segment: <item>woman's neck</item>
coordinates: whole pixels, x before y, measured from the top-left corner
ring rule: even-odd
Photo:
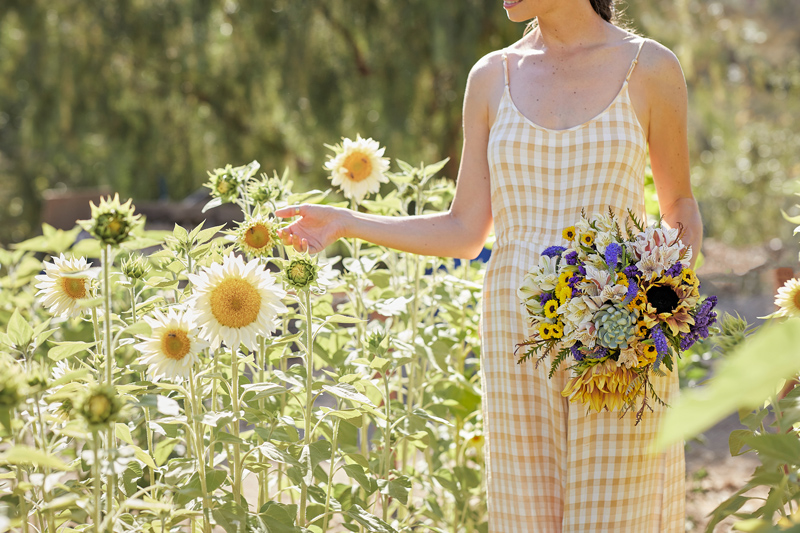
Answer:
[[[553,9],[537,16],[538,26],[531,34],[534,46],[541,49],[550,49],[566,51],[575,48],[582,48],[588,45],[607,41],[610,25],[594,11],[589,1],[578,1],[566,2],[562,1],[557,3]]]

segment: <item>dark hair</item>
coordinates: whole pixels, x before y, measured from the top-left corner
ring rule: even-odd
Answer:
[[[614,0],[590,0],[591,4],[593,8],[604,20],[608,22],[612,22],[615,16]]]

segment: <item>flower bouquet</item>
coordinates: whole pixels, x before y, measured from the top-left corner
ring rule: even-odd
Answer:
[[[649,405],[648,397],[665,406],[655,391],[651,379],[673,369],[675,358],[701,338],[709,337],[709,327],[716,321],[716,297],[700,298],[698,279],[689,265],[693,250],[681,242],[682,228],[665,228],[658,224],[646,227],[630,212],[622,230],[613,212],[595,216],[589,220],[584,213],[577,225],[562,230],[567,246],[552,246],[542,251],[538,263],[526,273],[518,293],[531,319],[531,336],[516,347],[527,349],[519,358],[518,364],[536,355],[538,364],[553,352],[549,377],[568,359],[574,374],[561,393],[571,401],[585,403],[589,409],[627,412],[641,403],[635,419],[638,424]]]

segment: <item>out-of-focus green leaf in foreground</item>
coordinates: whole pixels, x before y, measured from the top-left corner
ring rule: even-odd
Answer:
[[[686,391],[667,413],[655,446],[661,449],[671,444],[694,436],[710,427],[731,413],[743,408],[755,408],[776,393],[782,384],[781,380],[792,377],[800,371],[800,320],[792,319],[778,324],[764,326],[726,357],[707,386]]]

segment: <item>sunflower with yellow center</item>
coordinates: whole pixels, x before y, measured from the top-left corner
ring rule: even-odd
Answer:
[[[259,216],[254,218],[248,217],[238,227],[234,233],[235,242],[238,248],[249,255],[257,257],[271,255],[273,248],[279,244],[279,240],[273,222],[266,216]]]
[[[41,290],[36,294],[43,296],[43,303],[54,316],[73,317],[80,316],[84,309],[81,303],[89,300],[92,295],[91,286],[91,280],[96,277],[96,271],[90,267],[85,258],[66,259],[63,253],[58,257],[53,257],[53,263],[44,262],[45,274],[36,276],[39,283],[35,287]]]
[[[610,358],[589,368],[579,376],[571,378],[561,393],[565,397],[569,397],[570,402],[580,402],[585,404],[595,411],[599,412],[603,410],[614,411],[633,403],[641,390],[641,384],[631,387],[637,377],[637,372],[624,366],[618,366],[616,361]]]
[[[775,298],[775,305],[779,307],[779,310],[769,316],[782,317],[800,317],[800,279],[794,278],[789,280],[779,289]]]
[[[191,317],[201,330],[201,337],[210,342],[212,348],[216,350],[223,342],[228,348],[237,349],[243,344],[252,351],[257,349],[259,336],[275,332],[277,315],[288,311],[282,300],[287,293],[275,283],[275,277],[256,259],[246,262],[232,253],[223,259],[223,264],[216,263],[202,270],[201,274],[192,274],[188,276],[195,288],[189,303],[192,310]]]
[[[344,196],[357,202],[361,202],[366,195],[378,192],[381,184],[389,181],[385,174],[389,168],[389,159],[382,157],[385,149],[381,147],[379,143],[371,138],[365,139],[358,135],[355,141],[345,138],[341,145],[327,146],[335,152],[324,165],[325,169],[331,172],[330,178],[333,185],[341,187]]]
[[[166,315],[158,310],[154,311],[153,316],[145,316],[144,319],[152,329],[150,335],[140,335],[139,338],[143,341],[134,347],[141,352],[140,363],[148,366],[148,373],[154,382],[164,378],[173,380],[177,378],[188,379],[192,368],[196,366],[199,360],[198,353],[209,345],[198,337],[198,332],[185,312],[170,309]]]

